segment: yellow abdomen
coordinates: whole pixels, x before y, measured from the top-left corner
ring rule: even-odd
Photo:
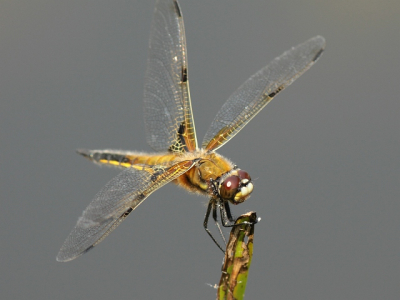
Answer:
[[[138,164],[152,165],[161,165],[170,166],[177,162],[202,158],[197,166],[196,165],[187,172],[173,181],[176,184],[189,191],[204,194],[213,193],[209,189],[209,183],[211,179],[215,180],[216,178],[229,171],[233,168],[233,164],[225,158],[213,152],[208,152],[201,150],[194,152],[182,154],[169,153],[157,154],[151,154],[139,152],[135,152],[108,150],[78,150],[78,153],[99,164],[125,168]]]

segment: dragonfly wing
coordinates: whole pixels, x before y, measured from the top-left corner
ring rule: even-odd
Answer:
[[[276,58],[241,85],[228,99],[217,114],[203,140],[202,147],[208,150],[215,150],[219,148],[233,137],[263,108],[281,91],[289,85],[312,66],[321,55],[325,47],[325,40],[322,36],[317,36],[285,52],[280,56]]]
[[[197,142],[190,98],[188,75],[186,39],[182,14],[177,1],[165,0],[159,0],[156,4],[150,35],[148,63],[145,79],[144,96],[144,114],[147,142],[155,151],[170,151],[177,152],[194,151],[197,147]]]
[[[73,259],[86,252],[98,244],[128,216],[130,212],[142,203],[152,192],[178,177],[187,171],[194,165],[197,160],[191,161],[183,161],[169,167],[159,166],[136,165],[125,170],[110,181],[103,188],[95,197],[86,209],[84,210],[75,227],[65,241],[60,250],[57,256],[57,260],[65,262]]]

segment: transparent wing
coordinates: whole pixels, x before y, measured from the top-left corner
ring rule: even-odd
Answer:
[[[188,75],[186,40],[182,14],[177,1],[167,0],[159,0],[156,4],[150,35],[148,63],[145,79],[144,98],[144,116],[147,142],[155,151],[164,151],[168,150],[176,152],[194,151],[197,147],[197,143],[190,98]]]
[[[215,150],[219,148],[233,137],[263,108],[281,91],[290,84],[307,70],[315,63],[322,53],[325,46],[325,40],[322,36],[317,36],[285,52],[280,56],[276,58],[263,68],[251,77],[234,92],[218,112],[203,140],[202,147],[208,150]]]
[[[170,167],[160,166],[155,166],[137,165],[122,172],[105,185],[105,186],[95,197],[86,209],[84,210],[75,227],[65,241],[60,250],[56,259],[63,262],[71,260],[86,252],[99,243],[113,230],[139,205],[154,191],[188,171],[194,164],[196,160],[180,162]]]

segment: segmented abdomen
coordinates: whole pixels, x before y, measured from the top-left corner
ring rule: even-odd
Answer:
[[[112,150],[77,150],[78,153],[91,160],[94,162],[101,164],[125,168],[130,167],[135,164],[158,165],[163,165],[176,160],[177,156],[174,154],[170,154],[168,153],[163,155],[153,154],[148,154],[137,152],[128,152]]]

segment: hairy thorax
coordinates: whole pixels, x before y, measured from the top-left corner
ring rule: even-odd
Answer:
[[[182,187],[192,192],[203,194],[212,194],[212,191],[210,189],[210,180],[215,180],[231,170],[232,170],[233,166],[232,162],[220,155],[214,152],[207,152],[201,149],[201,150],[192,153],[188,153],[181,156],[177,157],[177,160],[191,160],[197,158],[201,158],[197,164],[187,172],[179,177],[173,182]]]

